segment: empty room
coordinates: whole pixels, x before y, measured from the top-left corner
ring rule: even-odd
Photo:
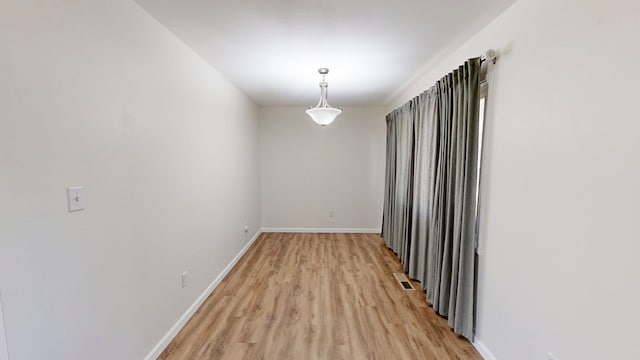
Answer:
[[[640,240],[636,226],[640,218],[640,113],[636,104],[640,91],[640,1],[499,0],[307,1],[275,0],[0,0],[0,360],[160,360],[223,359],[308,360],[361,359],[398,360],[640,360],[637,325],[640,321]]]

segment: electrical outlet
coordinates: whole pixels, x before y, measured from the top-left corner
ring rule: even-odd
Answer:
[[[182,284],[182,288],[184,288],[188,286],[188,271],[184,271],[182,274],[181,278]]]
[[[334,216],[334,211],[329,211],[329,218],[333,218]]]
[[[550,352],[548,352],[548,359],[546,360],[559,360],[559,358],[557,356]]]

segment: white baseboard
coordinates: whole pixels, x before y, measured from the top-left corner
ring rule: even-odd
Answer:
[[[491,352],[481,341],[477,340],[472,343],[473,345],[483,358],[485,360],[497,360],[493,354]]]
[[[262,228],[262,232],[269,233],[277,232],[294,233],[379,233],[382,231],[378,228],[316,228]]]
[[[179,332],[208,297],[237,263],[250,247],[257,239],[263,231],[259,230],[253,237],[240,251],[234,258],[213,281],[171,328],[144,359],[147,360],[156,360],[164,350]]]

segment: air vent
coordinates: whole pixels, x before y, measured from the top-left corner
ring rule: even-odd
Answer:
[[[405,290],[415,290],[412,283],[411,282],[404,273],[393,273],[394,276],[404,291]]]

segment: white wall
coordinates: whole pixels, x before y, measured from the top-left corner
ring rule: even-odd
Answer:
[[[0,279],[10,359],[142,359],[249,240],[260,225],[257,109],[251,101],[131,0],[78,1],[15,0],[3,2],[0,17],[0,243]],[[85,186],[87,209],[73,213],[66,212],[65,187],[75,185]],[[180,286],[180,273],[188,269],[191,283],[184,290]],[[246,220],[251,229],[247,235],[241,232]]]
[[[640,2],[633,1],[520,0],[468,43],[418,77],[393,100],[396,106],[429,87],[439,78],[470,57],[479,55],[489,48],[499,49],[502,55],[492,74],[488,111],[483,196],[482,252],[480,266],[477,340],[491,351],[497,360],[541,360],[551,351],[561,360],[640,359],[640,349],[637,345],[638,324],[640,320],[639,243],[637,230],[640,175],[640,124],[637,104],[640,73],[640,49],[638,45]]]
[[[386,136],[385,111],[381,108],[345,108],[343,113],[329,126],[319,127],[305,113],[303,108],[261,108],[260,113],[262,224],[265,228],[328,229],[367,229],[371,231],[379,231],[381,224],[384,178]],[[333,211],[333,217],[328,216]]]

